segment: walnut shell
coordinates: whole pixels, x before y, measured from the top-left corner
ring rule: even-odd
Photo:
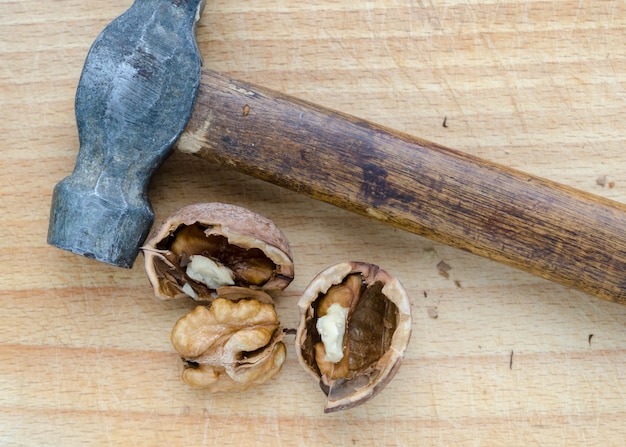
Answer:
[[[145,261],[145,269],[156,296],[162,299],[171,299],[189,296],[197,300],[211,300],[215,298],[217,289],[222,286],[238,286],[264,291],[271,294],[279,292],[288,286],[294,277],[294,267],[288,240],[272,221],[247,209],[233,205],[218,203],[201,203],[187,206],[173,213],[155,230],[142,248]],[[201,260],[211,264],[215,272],[227,278],[213,281],[191,274],[190,268]]]
[[[393,377],[400,366],[411,336],[411,309],[407,294],[397,279],[375,265],[361,262],[345,262],[333,266],[318,274],[305,290],[299,301],[300,321],[295,340],[297,356],[301,365],[318,380],[327,398],[324,410],[326,413],[351,408],[362,404],[380,392]],[[343,357],[339,361],[325,357],[330,349],[320,332],[324,333],[319,325],[319,320],[330,313],[330,306],[336,303],[345,310],[345,331],[340,342]]]

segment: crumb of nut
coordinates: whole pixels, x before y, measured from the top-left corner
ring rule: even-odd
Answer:
[[[449,271],[453,268],[444,261],[440,261],[436,266],[440,275],[448,280],[449,276]]]
[[[172,331],[171,338],[172,344],[185,363],[185,367],[182,376],[184,382],[193,387],[205,389],[211,393],[231,391],[242,391],[250,387],[264,383],[274,377],[281,369],[286,357],[286,349],[282,339],[285,333],[281,328],[273,304],[252,298],[235,300],[219,297],[208,306],[198,306],[191,312],[179,319]],[[255,290],[256,295],[264,293]],[[266,301],[272,299],[266,295]]]
[[[606,185],[607,181],[607,176],[605,175],[600,175],[596,180],[596,184],[599,186],[603,187]]]

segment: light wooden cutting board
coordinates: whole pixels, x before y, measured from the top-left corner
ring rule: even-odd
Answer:
[[[296,300],[316,273],[337,261],[358,260],[376,263],[398,276],[411,296],[414,321],[412,342],[398,375],[380,395],[359,409],[324,416],[322,394],[315,382],[299,367],[288,335],[288,357],[282,372],[273,382],[240,394],[213,396],[190,389],[180,381],[181,364],[168,339],[173,322],[193,307],[189,302],[160,302],[153,298],[140,258],[132,270],[116,269],[45,245],[52,186],[71,172],[78,147],[72,102],[84,58],[95,37],[111,20],[130,6],[131,0],[89,1],[1,0],[0,5],[0,230],[0,445],[120,446],[205,445],[476,445],[622,446],[626,438],[626,307],[599,300],[481,258],[400,231],[179,153],[167,161],[153,179],[149,192],[159,221],[180,206],[208,200],[243,205],[274,220],[290,239],[296,263],[296,278],[276,306],[285,327],[297,326]],[[626,203],[626,3],[621,0],[371,0],[255,0],[245,1],[209,0],[197,31],[205,66],[500,163]],[[452,267],[446,279],[436,267],[441,260]]]

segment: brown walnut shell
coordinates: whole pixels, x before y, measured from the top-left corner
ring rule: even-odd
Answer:
[[[319,381],[321,387],[327,398],[324,409],[325,413],[352,408],[364,403],[380,392],[391,380],[400,366],[411,335],[411,312],[409,300],[405,290],[397,279],[375,265],[361,262],[346,262],[332,266],[316,276],[306,289],[299,301],[300,321],[295,340],[298,359],[302,366]],[[347,309],[347,313],[341,349],[343,353],[341,360],[334,363],[325,358],[325,345],[317,328],[318,321],[335,302]]]
[[[280,292],[290,284],[294,276],[294,267],[288,241],[278,227],[270,220],[247,209],[233,205],[218,203],[202,203],[186,206],[173,213],[154,231],[142,248],[145,260],[145,269],[156,296],[162,299],[171,299],[189,296],[196,300],[213,300],[216,296],[216,290],[222,285],[236,286],[259,290],[272,294]],[[194,257],[210,259],[231,273],[232,283],[213,285],[190,277],[188,267]]]

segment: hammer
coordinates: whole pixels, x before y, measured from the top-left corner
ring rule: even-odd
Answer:
[[[205,0],[138,0],[99,35],[87,56],[76,95],[75,107],[80,146],[74,172],[54,187],[48,236],[49,244],[90,258],[130,269],[155,218],[146,194],[150,176],[174,148],[423,236],[454,246],[613,302],[626,304],[626,205],[609,200],[456,151],[428,141],[204,69],[195,40],[195,28]]]

